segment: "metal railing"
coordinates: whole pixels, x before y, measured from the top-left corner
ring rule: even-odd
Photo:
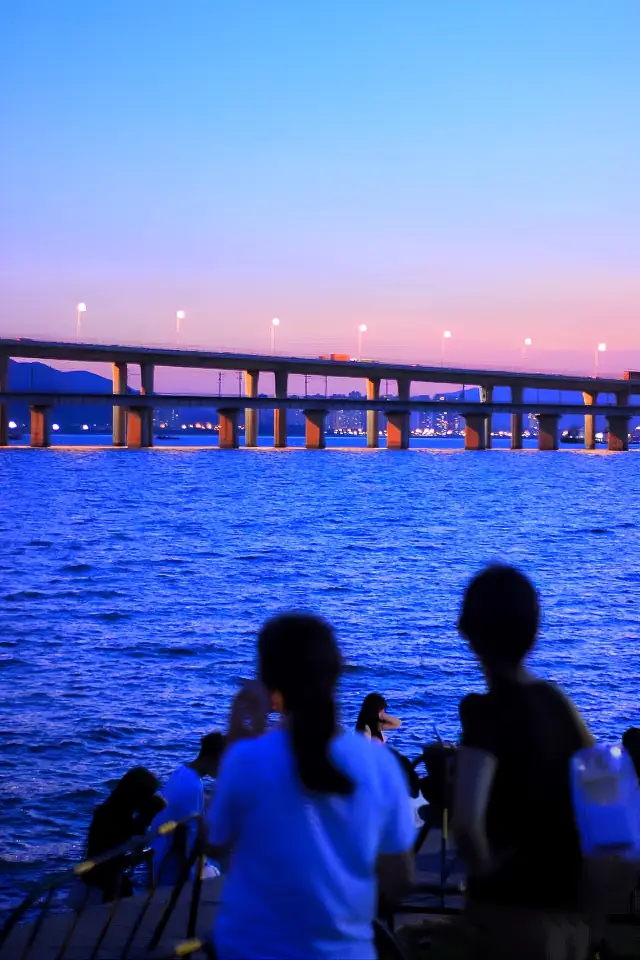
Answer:
[[[158,948],[183,891],[194,873],[184,938],[166,954],[167,958],[187,957],[199,951],[212,958],[214,954],[211,938],[197,938],[197,922],[202,890],[202,880],[205,861],[206,830],[202,816],[180,821],[168,821],[152,833],[131,841],[99,857],[86,860],[38,884],[10,914],[0,931],[0,954],[23,924],[27,933],[24,941],[12,956],[12,960],[29,960],[40,945],[47,918],[53,914],[57,895],[69,888],[76,888],[80,895],[73,909],[66,901],[69,923],[54,959],[63,960],[73,951],[74,938],[87,911],[99,907],[91,893],[100,890],[100,886],[91,884],[91,875],[116,860],[122,860],[122,870],[118,873],[114,899],[102,904],[106,917],[100,918],[92,932],[92,943],[88,946],[83,939],[83,960],[96,960],[124,902],[140,902],[140,908],[128,929],[124,940],[110,956],[124,960],[130,957],[161,882],[166,856],[157,876],[151,865],[156,840],[196,823],[196,837],[184,860],[167,902],[148,939],[144,951],[152,951]],[[148,867],[147,892],[138,897],[122,896],[123,878],[143,863]],[[85,890],[80,890],[78,884],[84,884]]]

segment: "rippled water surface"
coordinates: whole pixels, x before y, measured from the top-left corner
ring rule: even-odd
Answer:
[[[92,808],[104,795],[107,783],[135,764],[145,764],[162,776],[195,752],[199,735],[223,724],[237,682],[254,672],[255,633],[264,617],[286,608],[306,608],[323,614],[335,624],[348,664],[341,694],[345,722],[352,723],[363,695],[380,689],[405,723],[395,742],[409,752],[437,726],[442,735],[457,735],[457,702],[464,692],[481,686],[480,674],[454,627],[465,580],[486,561],[500,559],[520,565],[534,577],[543,596],[544,626],[535,661],[539,670],[566,686],[598,735],[614,738],[631,723],[639,723],[640,626],[640,457],[576,451],[466,454],[460,450],[332,451],[49,451],[11,450],[0,455],[0,591],[3,616],[0,637],[0,889],[5,903],[23,892],[27,882],[80,856]]]

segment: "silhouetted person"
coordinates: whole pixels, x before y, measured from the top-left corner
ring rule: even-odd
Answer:
[[[376,692],[366,696],[362,704],[356,724],[356,731],[374,740],[385,742],[384,732],[401,727],[401,721],[387,713],[387,703],[384,697]]]
[[[156,794],[159,784],[155,776],[144,767],[136,767],[127,772],[118,783],[108,798],[96,808],[90,825],[87,848],[87,859],[97,858],[146,833],[154,817],[164,806],[164,801]],[[117,896],[126,897],[132,894],[131,880],[126,871],[130,862],[126,854],[117,856],[88,872],[83,878],[84,883],[101,892],[103,903],[112,900]]]
[[[631,758],[638,778],[640,781],[640,728],[635,727],[631,727],[623,734],[622,741],[624,747]]]
[[[336,719],[335,689],[342,664],[331,626],[316,617],[292,613],[269,621],[261,630],[258,647],[260,680],[268,693],[260,719],[256,687],[241,692],[232,711],[234,728],[244,738],[230,747],[224,757],[208,819],[212,846],[231,848],[230,868],[214,928],[214,939],[218,960],[298,958],[351,958],[375,960],[372,924],[377,907],[378,879],[382,893],[392,896],[404,890],[411,877],[415,825],[400,765],[386,748],[375,749],[363,738],[339,732]],[[272,709],[283,714],[283,725],[252,740],[250,733],[264,731],[269,698]],[[246,723],[241,721],[238,701],[247,705]]]
[[[460,702],[462,740],[457,762],[453,826],[459,847],[468,864],[468,906],[479,935],[481,956],[497,960],[582,960],[588,953],[589,930],[583,919],[583,863],[571,797],[570,762],[576,752],[594,742],[572,704],[558,688],[533,676],[523,664],[535,642],[539,624],[539,599],[533,586],[523,574],[508,566],[491,566],[474,578],[466,589],[458,627],[480,661],[489,687],[485,695],[471,694]]]
[[[167,821],[175,821],[180,824],[172,833],[154,838],[154,874],[156,883],[163,885],[172,885],[176,883],[197,835],[197,822],[193,820],[185,824],[180,822],[205,814],[205,795],[202,781],[204,777],[216,778],[226,739],[222,733],[215,732],[202,737],[199,754],[193,761],[177,768],[160,789],[160,793],[166,803],[164,810],[153,820],[152,829],[156,830]]]

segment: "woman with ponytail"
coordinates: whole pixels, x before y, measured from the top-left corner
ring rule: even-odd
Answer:
[[[375,960],[372,925],[380,895],[393,899],[410,883],[415,826],[402,771],[388,749],[376,749],[364,738],[338,732],[335,691],[342,664],[332,629],[324,620],[306,614],[286,614],[268,622],[260,633],[258,645],[259,678],[264,692],[262,715],[256,684],[240,693],[232,710],[231,739],[237,740],[224,756],[209,817],[209,841],[212,853],[230,849],[231,864],[214,930],[218,960],[299,960],[340,957],[346,960]],[[276,729],[264,734],[267,709],[282,714],[283,721]],[[248,706],[243,719],[239,701]]]

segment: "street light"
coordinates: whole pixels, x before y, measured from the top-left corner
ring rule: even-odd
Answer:
[[[186,315],[184,310],[178,310],[176,313],[176,338],[179,343],[180,338],[181,328],[181,322],[185,319]]]
[[[605,352],[607,348],[605,343],[600,342],[598,345],[595,352],[595,358],[594,377],[598,378],[599,372],[600,354]]]
[[[80,340],[81,332],[81,327],[82,315],[87,311],[87,307],[85,302],[79,302],[76,307],[77,313],[77,318],[76,335],[78,340]]]
[[[451,339],[452,335],[451,330],[445,330],[442,335],[441,348],[441,365],[444,366],[445,358],[445,354],[446,342]]]
[[[362,349],[363,336],[367,331],[367,325],[363,323],[358,326],[358,353],[357,355],[359,360],[361,359]]]
[[[275,354],[275,341],[276,329],[280,324],[280,319],[276,317],[271,320],[270,331],[270,343],[271,355]]]

